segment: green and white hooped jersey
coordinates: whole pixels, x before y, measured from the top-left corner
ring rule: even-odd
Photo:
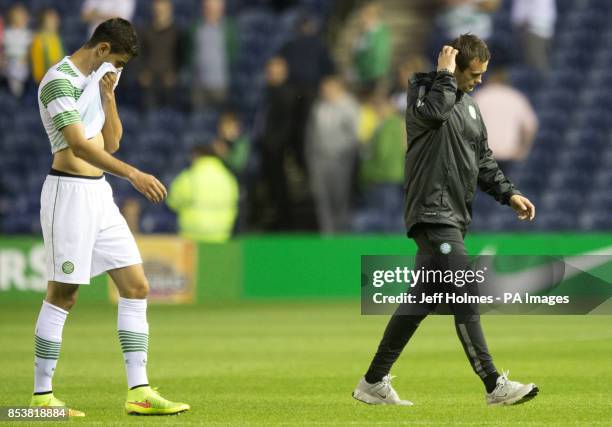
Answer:
[[[89,81],[89,77],[84,76],[71,61],[67,56],[58,63],[50,68],[45,75],[39,86],[38,95],[38,100],[40,115],[51,145],[52,154],[69,146],[61,132],[62,128],[68,125],[81,122],[81,118],[76,103],[83,92],[84,88]]]

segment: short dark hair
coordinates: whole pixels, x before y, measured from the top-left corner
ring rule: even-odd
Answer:
[[[40,10],[37,15],[37,19],[36,19],[38,27],[40,27],[43,25],[45,18],[49,15],[54,13],[57,14],[57,12],[54,8],[47,7]]]
[[[111,48],[111,53],[124,54],[128,54],[132,57],[137,56],[139,50],[137,33],[133,25],[127,20],[120,18],[113,18],[103,22],[97,26],[89,41],[85,45],[86,48],[94,48],[98,43],[106,42],[110,44]]]
[[[240,122],[241,120],[240,116],[236,111],[232,110],[223,110],[219,116],[219,121],[227,120],[231,120],[236,122]]]
[[[491,56],[490,52],[485,42],[473,34],[467,33],[461,35],[451,42],[451,46],[459,51],[456,57],[456,64],[460,71],[462,71],[469,67],[470,62],[475,59],[477,59],[481,62],[485,62],[489,60]]]

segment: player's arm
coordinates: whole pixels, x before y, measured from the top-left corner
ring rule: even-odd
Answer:
[[[104,150],[112,154],[116,152],[119,148],[123,131],[121,122],[118,113],[114,92],[117,74],[109,72],[103,76],[99,83],[102,105],[105,115],[105,122],[102,130],[102,134],[104,141]]]
[[[109,173],[129,180],[133,186],[149,200],[156,203],[161,202],[167,195],[164,185],[153,176],[142,172],[136,168],[115,158],[109,153],[95,145],[87,141],[82,123],[71,123],[63,127],[61,131],[70,148],[75,156]]]
[[[498,202],[511,206],[516,212],[519,219],[524,220],[529,219],[531,222],[535,217],[535,206],[525,197],[521,193],[514,185],[504,174],[500,168],[491,151],[485,138],[483,142],[482,154],[479,160],[479,164],[478,185],[482,191],[494,197]]]
[[[407,114],[412,116],[418,122],[424,124],[428,127],[437,127],[449,118],[455,104],[457,89],[457,83],[454,74],[456,65],[455,60],[458,51],[450,46],[444,46],[438,57],[437,74],[429,91],[425,94],[414,94],[409,103]]]

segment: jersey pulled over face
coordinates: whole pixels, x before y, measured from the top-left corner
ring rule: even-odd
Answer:
[[[53,66],[48,70],[40,84],[38,92],[38,100],[40,115],[50,142],[52,154],[69,147],[61,132],[62,127],[81,122],[81,118],[77,108],[77,102],[91,77],[83,75],[67,56],[57,64]]]

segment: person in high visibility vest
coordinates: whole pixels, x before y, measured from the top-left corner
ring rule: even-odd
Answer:
[[[218,242],[227,241],[231,236],[238,210],[239,190],[237,181],[232,173],[216,155],[214,144],[196,146],[193,151],[194,160],[191,166],[179,174],[170,185],[167,201],[168,206],[178,214],[179,233],[183,236],[197,241]]]

